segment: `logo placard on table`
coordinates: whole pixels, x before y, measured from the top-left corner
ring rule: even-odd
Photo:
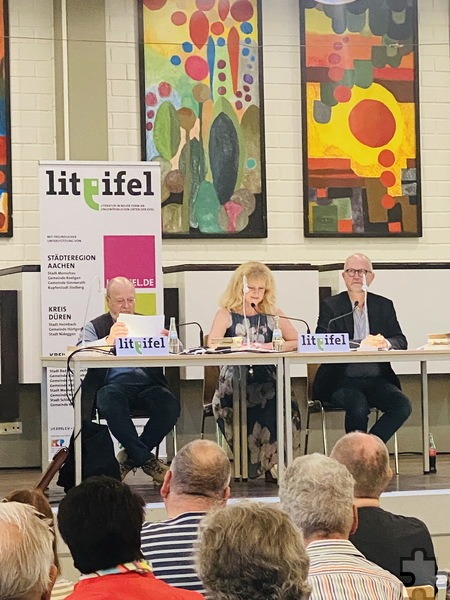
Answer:
[[[307,352],[311,353],[316,352],[345,352],[350,350],[349,337],[349,333],[328,333],[322,334],[314,333],[312,334],[299,334],[298,339],[298,352]]]

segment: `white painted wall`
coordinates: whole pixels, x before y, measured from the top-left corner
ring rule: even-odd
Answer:
[[[271,262],[331,262],[340,260],[357,248],[371,256],[374,261],[409,261],[450,260],[450,204],[447,197],[450,184],[450,111],[449,0],[419,0],[419,35],[424,237],[417,239],[320,240],[303,238],[301,146],[300,55],[298,0],[263,0],[263,45],[269,238],[262,240],[164,240],[163,265],[191,262],[205,263],[242,262],[251,258]],[[55,115],[53,47],[53,4],[51,0],[14,0],[10,4],[12,140],[14,222],[14,238],[0,240],[0,268],[23,264],[39,263],[39,215],[37,165],[39,160],[55,159]],[[140,158],[139,108],[138,89],[137,12],[135,0],[105,0],[106,13],[109,147],[109,159],[114,160],[135,160]]]

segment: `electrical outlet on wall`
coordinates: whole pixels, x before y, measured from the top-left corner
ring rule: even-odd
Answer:
[[[22,422],[20,421],[16,421],[12,422],[0,422],[0,435],[4,435],[21,434],[22,432]]]

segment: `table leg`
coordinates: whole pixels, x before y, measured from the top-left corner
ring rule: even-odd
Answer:
[[[75,475],[75,486],[82,482],[82,450],[81,427],[81,370],[78,362],[74,360],[74,385],[75,395],[73,399],[74,405],[74,441]]]
[[[248,453],[247,446],[248,448],[247,433],[247,412],[246,389],[246,383],[247,369],[244,365],[239,368],[240,374],[240,411],[241,451],[242,480],[247,481],[248,477]]]
[[[240,428],[240,404],[239,400],[240,394],[240,386],[239,367],[233,365],[233,439],[234,471],[234,476],[235,480],[241,480],[241,458],[240,435],[241,435]]]
[[[288,467],[293,461],[293,447],[292,424],[292,415],[291,392],[290,362],[288,358],[284,358],[284,387],[285,409],[286,433],[286,463]]]
[[[278,451],[278,480],[280,481],[283,477],[286,464],[285,459],[285,437],[284,433],[285,427],[285,413],[284,406],[285,402],[284,397],[284,357],[279,357],[276,362],[277,388],[277,429]]]
[[[49,461],[49,447],[48,424],[48,369],[42,368],[41,397],[41,467],[43,472],[47,468]]]
[[[421,390],[422,412],[422,431],[423,441],[422,439],[423,447],[423,470],[424,474],[428,474],[430,471],[429,456],[429,413],[428,390],[427,363],[425,360],[420,362],[421,368]]]

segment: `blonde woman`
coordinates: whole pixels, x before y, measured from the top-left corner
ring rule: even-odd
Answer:
[[[272,349],[272,337],[275,321],[271,315],[285,316],[283,312],[276,306],[276,293],[273,275],[267,266],[259,262],[247,262],[236,268],[220,301],[221,308],[217,311],[209,335],[209,340],[223,337],[242,336],[249,346]],[[266,479],[273,480],[270,471],[278,463],[276,432],[276,371],[273,365],[260,365],[247,368],[247,413],[249,465],[249,478],[255,478],[266,473]],[[233,367],[222,367],[218,387],[213,398],[213,406],[215,417],[231,448],[233,444],[232,434],[233,408]],[[298,333],[287,318],[279,318],[279,324],[283,338],[283,351],[296,350]],[[294,455],[298,455],[300,447],[300,415],[296,401],[293,400],[292,410],[293,418]]]

